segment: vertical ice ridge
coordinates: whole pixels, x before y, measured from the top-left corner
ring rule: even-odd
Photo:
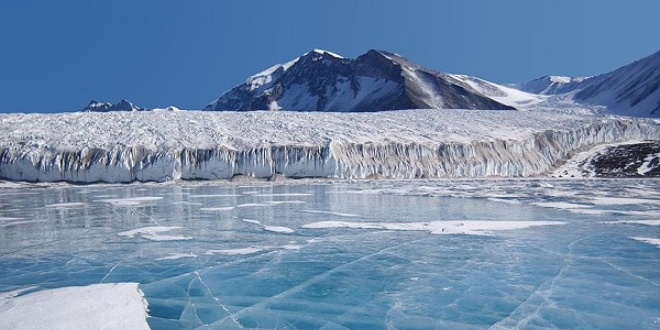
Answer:
[[[637,140],[660,139],[660,131],[655,123],[622,119],[604,119],[582,128],[538,132],[523,140],[494,139],[459,142],[383,141],[371,143],[352,142],[339,139],[327,141],[324,145],[264,145],[237,149],[223,145],[198,149],[192,147],[178,148],[116,145],[107,149],[87,147],[63,150],[47,146],[36,148],[26,145],[10,145],[0,149],[0,178],[13,180],[51,182],[59,181],[78,182],[113,182],[153,181],[160,182],[182,179],[229,179],[237,175],[266,178],[278,175],[295,178],[323,177],[354,178],[386,177],[397,178],[470,177],[527,177],[546,173],[576,152],[596,144]]]

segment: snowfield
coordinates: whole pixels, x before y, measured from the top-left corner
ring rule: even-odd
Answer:
[[[660,139],[660,125],[657,120],[620,117],[566,114],[541,111],[407,110],[373,113],[342,113],[261,111],[253,112],[212,112],[190,111],[29,114],[0,114],[0,178],[22,181],[110,182],[156,181],[206,179],[230,179],[236,176],[271,178],[278,176],[299,178],[308,177],[359,178],[380,177],[403,178],[438,177],[524,177],[548,174],[577,153],[601,144]]]

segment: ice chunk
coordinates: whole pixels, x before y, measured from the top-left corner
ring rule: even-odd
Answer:
[[[82,207],[87,205],[87,203],[76,202],[72,202],[70,203],[62,203],[52,204],[46,205],[46,207],[53,208],[73,208]]]
[[[610,223],[629,224],[638,224],[652,226],[660,226],[660,220],[619,220],[621,221],[616,221],[604,222],[606,223]]]
[[[534,203],[534,205],[544,207],[562,209],[581,209],[590,208],[594,206],[588,205],[571,203],[567,202],[536,202],[538,203]]]
[[[279,233],[293,233],[296,231],[292,229],[287,227],[279,226],[271,226],[263,225],[261,221],[248,219],[242,219],[243,222],[254,224],[260,226],[266,231],[274,232]]]
[[[210,207],[200,208],[200,211],[207,211],[211,212],[222,211],[230,211],[236,208],[232,206],[230,207]]]
[[[309,213],[324,214],[336,216],[341,217],[360,217],[359,215],[348,213],[334,212],[330,211],[316,210],[301,210],[301,212]]]
[[[277,226],[264,226],[264,230],[272,232],[283,233],[293,233],[296,231],[292,229],[287,227]]]
[[[623,205],[646,204],[655,204],[660,203],[660,200],[654,199],[636,198],[614,197],[592,197],[589,201],[596,205]]]
[[[0,294],[0,328],[5,329],[19,330],[48,329],[54,330],[99,329],[150,329],[147,323],[147,305],[136,283],[121,283],[119,284],[100,284],[78,287],[66,287],[36,292],[24,295]]]
[[[112,204],[114,206],[136,206],[141,205],[146,202],[154,201],[162,199],[163,197],[154,196],[156,197],[135,197],[131,198],[111,199],[99,199],[98,202],[104,202]]]
[[[244,204],[239,204],[235,206],[238,208],[244,208],[261,207],[266,207],[273,206],[273,204],[267,203],[242,203]]]
[[[635,237],[631,237],[631,238],[636,240],[654,245],[656,245],[659,249],[660,247],[660,239],[656,238],[651,238]]]
[[[166,256],[156,259],[157,260],[174,260],[184,258],[196,258],[197,256],[196,254],[192,253],[171,253]]]

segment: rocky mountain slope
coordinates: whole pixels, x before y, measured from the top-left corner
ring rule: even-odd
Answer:
[[[355,59],[345,58],[330,52],[316,49],[284,64],[278,64],[249,78],[242,84],[222,94],[219,98],[208,105],[204,110],[221,111],[278,110],[344,112],[364,112],[407,109],[471,109],[494,110],[515,110],[513,106],[505,104],[485,95],[461,79],[429,69],[411,62],[399,55],[383,51],[371,50]]]
[[[547,95],[562,95],[570,97],[576,104],[604,106],[608,112],[616,114],[643,117],[660,117],[660,51],[613,71],[594,77],[570,77],[548,76],[539,78],[516,87],[525,92]]]

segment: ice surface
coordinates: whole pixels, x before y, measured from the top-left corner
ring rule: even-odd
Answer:
[[[229,206],[231,207],[204,207],[199,209],[202,211],[208,211],[212,212],[221,211],[230,211],[234,209],[236,207],[232,206]]]
[[[553,221],[490,221],[466,220],[464,221],[443,221],[421,222],[410,222],[406,223],[386,222],[382,223],[364,222],[328,221],[317,222],[304,225],[303,228],[318,229],[348,228],[359,229],[375,229],[401,231],[427,231],[436,234],[468,234],[477,235],[486,232],[505,230],[522,229],[537,226],[560,225],[565,222]]]
[[[656,180],[471,179],[419,180],[302,181],[244,185],[203,182],[168,184],[56,186],[0,189],[0,224],[22,221],[41,221],[0,227],[0,292],[24,292],[15,299],[41,293],[40,303],[61,306],[63,300],[45,295],[55,289],[93,288],[98,283],[137,283],[150,307],[145,318],[152,329],[541,329],[657,329],[660,303],[660,250],[652,243],[660,239],[659,224],[660,183]],[[94,314],[95,323],[133,319],[128,309],[114,308],[110,312],[125,316]],[[62,309],[48,307],[37,312],[25,310],[21,317],[40,321]],[[141,321],[146,314],[135,285],[130,296],[111,291],[103,297],[137,297]],[[106,303],[95,294],[69,294],[81,302]],[[188,240],[150,240],[177,235]],[[112,204],[105,200],[141,201],[137,203]],[[0,307],[0,329],[8,314]],[[50,207],[50,205],[80,203],[78,207]],[[67,320],[51,322],[53,329]],[[269,206],[236,207],[241,204]]]
[[[571,203],[565,202],[539,202],[534,204],[535,205],[545,207],[563,209],[580,209],[593,207],[589,205]]]
[[[204,253],[206,254],[210,254],[210,255],[218,253],[218,254],[235,255],[240,255],[253,254],[265,250],[265,248],[247,247],[245,248],[232,249],[216,250],[209,250]]]
[[[606,197],[595,197],[590,199],[590,202],[596,205],[623,205],[646,204],[657,204],[658,200],[654,199],[638,198],[628,198]]]
[[[156,197],[147,196],[143,197],[130,198],[116,199],[98,199],[97,202],[106,202],[111,204],[114,206],[136,206],[141,205],[147,202],[162,199],[162,197]]]
[[[148,240],[157,241],[186,240],[191,239],[191,237],[168,235],[163,235],[162,232],[167,232],[172,230],[181,229],[181,227],[166,227],[153,226],[149,227],[145,227],[126,231],[118,233],[119,236],[124,236],[129,238],[133,238],[137,236]]]
[[[660,139],[660,123],[650,119],[586,116],[542,112],[435,110],[412,110],[373,113],[265,112],[136,112],[37,114],[0,114],[0,130],[5,133],[0,138],[0,178],[36,182],[135,182],[209,179],[290,178],[341,178],[528,177],[548,174],[576,153],[606,143]],[[110,198],[105,201],[121,205],[146,202],[141,200],[125,200]]]
[[[0,294],[0,329],[23,330],[45,329],[60,330],[117,329],[149,329],[146,319],[146,304],[136,283],[124,283],[122,284],[98,284],[80,287],[73,286],[24,294],[16,293]]]

